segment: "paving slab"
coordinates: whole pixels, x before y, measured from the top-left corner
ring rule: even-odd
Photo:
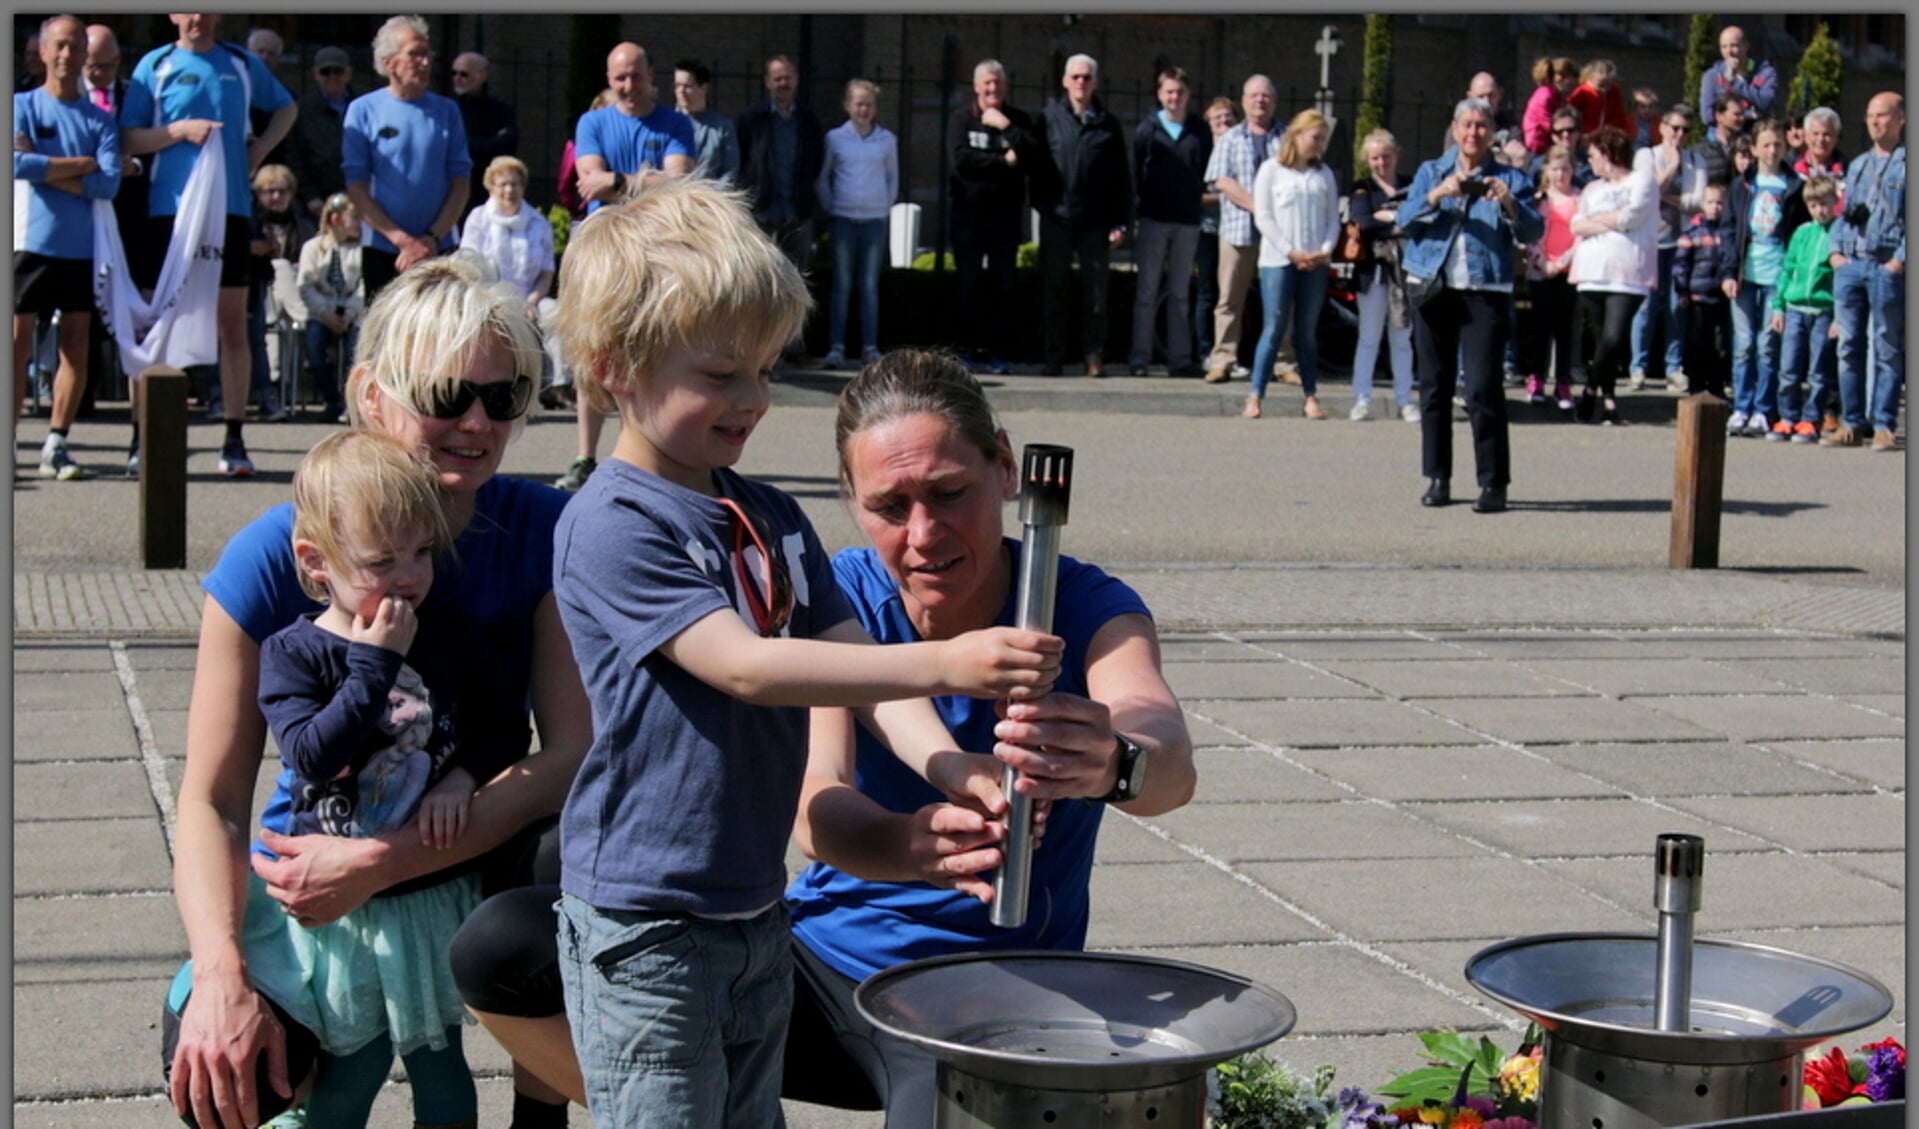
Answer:
[[[1901,892],[1907,889],[1907,857],[1904,850],[1889,852],[1855,853],[1848,852],[1822,853],[1818,857],[1834,866],[1873,879]]]
[[[1163,663],[1163,670],[1170,686],[1183,701],[1227,699],[1311,698],[1315,699],[1376,697],[1376,692],[1354,682],[1323,673],[1297,663],[1280,659],[1257,663],[1241,661]]]
[[[1486,1008],[1436,991],[1421,979],[1357,948],[1332,942],[1288,945],[1176,947],[1140,951],[1148,954],[1196,963],[1249,977],[1282,993],[1295,1004],[1299,1018],[1295,1031],[1301,1035],[1358,1035],[1427,1030],[1447,1025],[1465,1029],[1486,1026],[1497,1021]]]
[[[1247,738],[1224,728],[1188,707],[1183,711],[1190,741],[1195,748],[1206,747],[1245,747],[1252,744]]]
[[[1322,663],[1340,660],[1436,660],[1470,658],[1472,653],[1452,646],[1444,640],[1408,632],[1368,634],[1363,632],[1342,633],[1282,634],[1248,633],[1245,637],[1248,642],[1270,651],[1303,661]]]
[[[1774,693],[1790,688],[1783,683],[1740,665],[1689,658],[1644,657],[1627,659],[1530,659],[1524,664],[1530,669],[1607,696],[1624,697],[1628,695]]]
[[[16,672],[13,679],[14,711],[40,710],[91,709],[101,708],[120,699],[123,690],[118,677],[111,671]]]
[[[158,812],[144,768],[137,761],[81,761],[66,763],[26,763],[15,766],[13,777],[13,810],[16,823],[85,819],[154,817]]]
[[[1631,703],[1727,736],[1745,740],[1782,740],[1845,737],[1884,737],[1904,735],[1904,724],[1899,720],[1821,696],[1798,694],[1713,697],[1647,697],[1631,699]]]
[[[191,669],[160,667],[142,667],[136,664],[134,668],[134,690],[148,711],[168,710],[184,711],[189,704],[193,673]]]
[[[1207,703],[1201,711],[1206,718],[1268,746],[1296,748],[1317,746],[1336,747],[1384,745],[1451,745],[1480,743],[1480,737],[1416,707],[1399,702],[1359,699],[1340,701],[1255,701]]]
[[[1639,741],[1705,740],[1715,735],[1708,727],[1662,714],[1638,704],[1609,698],[1570,697],[1553,699],[1547,704],[1528,698],[1459,698],[1422,700],[1421,706],[1458,721],[1480,735],[1522,744],[1588,741],[1597,739]]]
[[[1830,657],[1789,659],[1777,658],[1726,660],[1721,664],[1728,668],[1746,671],[1810,692],[1846,696],[1856,693],[1884,693],[1905,695],[1907,666],[1904,661],[1888,661],[1885,656],[1846,655]]]
[[[171,895],[161,890],[141,894],[68,898],[19,897],[14,900],[13,971],[15,984],[91,982],[105,975],[117,980],[140,981],[156,1007],[167,983],[186,954],[185,933]]]
[[[15,895],[103,893],[163,890],[170,887],[170,860],[157,818],[76,820],[50,823],[16,823],[13,833]]]
[[[1904,643],[1887,640],[1861,639],[1838,636],[1818,636],[1787,632],[1678,631],[1637,633],[1627,636],[1646,647],[1647,658],[1662,653],[1712,659],[1758,659],[1847,657],[1865,654],[1904,658]]]
[[[1216,858],[1230,861],[1347,858],[1392,858],[1439,859],[1471,854],[1475,848],[1384,805],[1367,802],[1264,804],[1193,804],[1151,819],[1179,841],[1192,844]]]
[[[138,756],[139,746],[133,725],[124,705],[116,703],[105,708],[15,711],[13,719],[13,758],[15,762],[93,759],[124,759]]]
[[[1541,756],[1497,745],[1450,747],[1366,749],[1298,749],[1287,756],[1366,795],[1389,800],[1452,799],[1510,799],[1620,795],[1620,789],[1558,766]]]
[[[1660,833],[1679,832],[1708,836],[1720,851],[1766,849],[1763,841],[1703,819],[1633,799],[1606,798],[1533,801],[1474,802],[1407,802],[1404,809],[1439,826],[1525,859],[1555,855],[1626,855],[1649,858]]]
[[[1193,857],[1172,843],[1148,830],[1138,818],[1113,809],[1102,820],[1096,847],[1096,865],[1111,863],[1179,863],[1193,861]]]
[[[1576,686],[1543,677],[1516,663],[1498,660],[1463,658],[1447,661],[1325,660],[1323,668],[1392,697],[1407,699],[1465,697],[1557,697],[1592,693]]]
[[[157,754],[169,761],[183,760],[186,751],[187,709],[183,705],[177,708],[158,708],[142,696]]]
[[[58,672],[81,671],[112,672],[115,668],[111,650],[102,643],[68,644],[16,639],[13,652],[13,668],[15,672]]]
[[[1200,749],[1194,754],[1198,780],[1193,802],[1202,803],[1296,801],[1327,801],[1353,798],[1351,792],[1268,750],[1244,748]],[[1297,753],[1288,753],[1286,758],[1298,760]]]
[[[1478,857],[1441,859],[1421,864],[1343,859],[1284,863],[1249,863],[1242,869],[1275,893],[1344,934],[1377,942],[1450,938],[1495,939],[1540,931],[1544,921],[1554,930],[1634,930],[1650,927],[1651,910],[1642,918],[1587,893],[1580,883],[1552,870],[1517,859]]]
[[[1092,911],[1087,947],[1108,950],[1125,950],[1176,945],[1257,944],[1325,939],[1323,932],[1248,885],[1210,865],[1198,862],[1163,864],[1100,864],[1093,869],[1091,885]]]
[[[34,1037],[14,1040],[14,1100],[109,1096],[127,1097],[157,1094],[160,1088],[160,1051],[159,1020],[165,985],[148,977],[103,976],[77,983],[15,984],[13,995],[15,1031],[32,1032]]]
[[[1722,826],[1739,829],[1797,851],[1902,851],[1905,847],[1908,811],[1904,797],[1875,793],[1843,795],[1772,797],[1692,797],[1672,799],[1672,806]]]
[[[1846,702],[1900,721],[1906,719],[1907,697],[1903,694],[1885,694],[1846,694],[1842,696]]]
[[[1902,740],[1867,739],[1852,741],[1767,742],[1765,747],[1794,761],[1813,765],[1879,787],[1897,791],[1905,791],[1907,776],[1906,742]]]
[[[1635,658],[1643,654],[1635,641],[1612,631],[1568,631],[1537,630],[1500,632],[1470,631],[1433,633],[1435,639],[1470,655],[1521,660],[1538,657],[1560,659],[1615,658]]]
[[[1716,851],[1716,839],[1708,835],[1701,907],[1695,922],[1700,936],[1737,929],[1875,925],[1905,927],[1906,909],[1903,892],[1820,858],[1776,852],[1741,854]],[[1650,921],[1652,901],[1651,847],[1632,858],[1547,859],[1538,863],[1542,868],[1625,906],[1645,907]]]
[[[1869,789],[1868,782],[1840,776],[1829,770],[1804,764],[1769,747],[1730,742],[1690,742],[1686,743],[1533,745],[1535,753],[1573,772],[1585,774],[1637,796],[1669,797],[1702,794],[1773,794],[1818,793]]]
[[[1274,661],[1274,656],[1269,652],[1235,639],[1225,640],[1215,637],[1178,634],[1162,635],[1160,642],[1162,664],[1192,663],[1241,662],[1268,663]]]

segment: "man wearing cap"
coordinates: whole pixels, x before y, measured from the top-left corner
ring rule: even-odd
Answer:
[[[466,133],[469,152],[475,170],[483,173],[494,158],[516,155],[520,138],[514,105],[489,94],[487,87],[491,66],[484,56],[476,52],[465,52],[455,58],[452,70],[452,87]]]
[[[328,196],[345,191],[342,150],[345,112],[353,97],[350,84],[353,73],[347,52],[338,46],[323,46],[314,53],[311,71],[314,83],[300,98],[298,116],[286,150],[286,164],[295,175],[299,191],[308,211],[318,217]]]

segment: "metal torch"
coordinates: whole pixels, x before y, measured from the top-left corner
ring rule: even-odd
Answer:
[[[1656,1029],[1669,1032],[1689,1032],[1695,915],[1700,905],[1704,850],[1703,838],[1681,833],[1659,834],[1656,843],[1654,903],[1659,915],[1658,921],[1654,1007]]]
[[[1052,632],[1061,531],[1068,518],[1073,450],[1059,445],[1029,444],[1022,451],[1020,510],[1023,533],[1015,617],[1016,626],[1040,632]],[[1032,800],[1014,789],[1020,773],[1009,764],[1003,770],[1002,787],[1008,802],[1002,867],[996,873],[989,920],[997,927],[1013,929],[1022,925],[1027,915],[1034,837]]]

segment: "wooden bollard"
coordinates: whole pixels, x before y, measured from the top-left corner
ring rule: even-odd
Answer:
[[[178,368],[156,364],[140,373],[140,426],[139,533],[144,567],[151,569],[181,569],[187,566],[187,408],[188,376]]]
[[[1675,472],[1673,495],[1669,566],[1676,569],[1717,567],[1724,478],[1726,424],[1731,411],[1728,401],[1703,391],[1683,398],[1678,406]]]

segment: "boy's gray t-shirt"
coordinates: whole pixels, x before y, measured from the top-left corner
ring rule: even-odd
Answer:
[[[785,884],[785,852],[796,809],[806,756],[807,709],[754,706],[714,689],[666,659],[658,649],[703,616],[732,607],[753,627],[741,587],[738,543],[746,547],[745,575],[762,576],[750,536],[736,543],[739,522],[717,501],[619,461],[608,460],[568,504],[555,531],[554,592],[592,707],[594,738],[561,815],[562,888],[598,908],[731,915],[759,910],[779,900]],[[762,540],[786,563],[795,609],[783,636],[810,637],[854,617],[814,531],[795,500],[780,491],[722,469],[714,474],[720,492],[760,519]]]

